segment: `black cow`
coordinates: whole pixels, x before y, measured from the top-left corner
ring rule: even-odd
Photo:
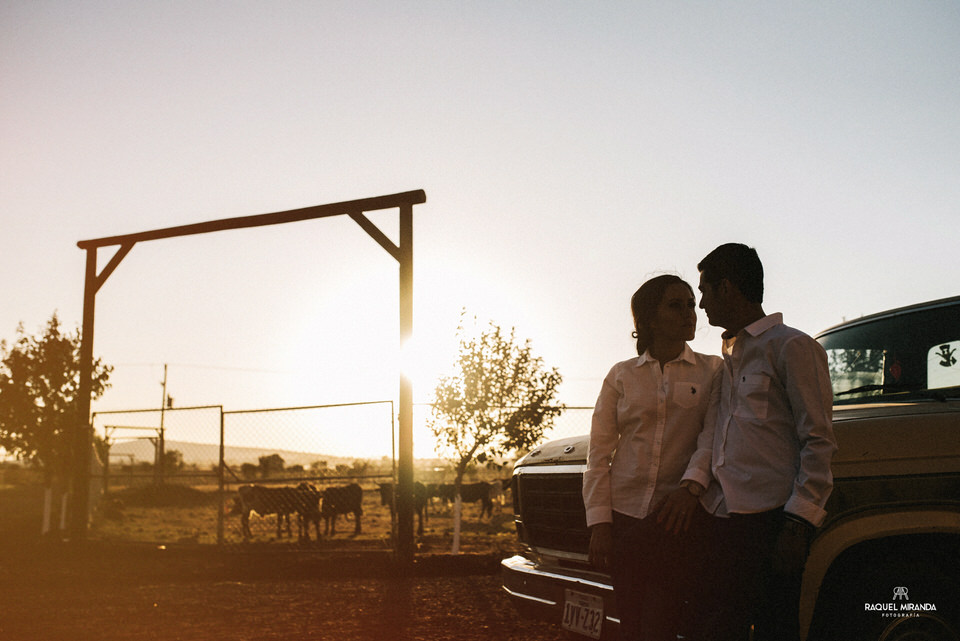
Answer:
[[[439,498],[442,504],[445,505],[451,502],[455,499],[455,488],[453,484],[428,484],[428,498]]]
[[[300,502],[300,507],[298,510],[298,524],[301,540],[310,541],[309,527],[311,523],[314,525],[317,541],[321,539],[320,530],[320,521],[322,517],[320,502],[322,498],[322,494],[316,487],[309,483],[301,482],[296,489],[298,491]]]
[[[355,518],[355,535],[361,534],[362,496],[362,489],[358,483],[352,483],[344,486],[331,486],[324,489],[322,493],[322,500],[320,513],[325,522],[325,533],[331,536],[335,534],[335,525],[337,514],[353,514]]]
[[[482,519],[485,514],[492,516],[492,512],[493,504],[492,497],[494,490],[493,486],[487,482],[478,482],[476,483],[462,484],[460,491],[461,501],[464,503],[472,503],[477,501],[481,501],[481,507],[480,518]],[[437,486],[437,495],[445,502],[455,500],[456,492],[455,484],[441,484]]]
[[[496,505],[502,508],[502,507],[506,502],[506,493],[511,490],[512,484],[512,476],[490,481],[491,491],[491,498]]]
[[[243,535],[247,539],[251,536],[249,524],[250,511],[256,512],[259,516],[277,515],[277,539],[282,537],[282,523],[286,522],[288,536],[292,537],[290,515],[298,512],[302,506],[301,498],[296,489],[292,487],[268,487],[257,485],[245,485],[239,487],[237,500],[231,513],[240,513]]]
[[[418,535],[422,536],[424,532],[425,508],[428,497],[428,492],[427,487],[422,482],[414,481],[414,510],[418,517]],[[394,513],[395,503],[394,484],[390,482],[378,484],[381,498],[381,504],[389,506],[392,518]]]

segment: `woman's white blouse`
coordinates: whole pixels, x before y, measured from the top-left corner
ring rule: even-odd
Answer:
[[[677,488],[682,479],[692,479],[709,488],[711,484],[709,473],[712,445],[712,426],[706,438],[700,439],[712,394],[718,390],[722,361],[721,357],[699,354],[686,345],[682,353],[663,367],[645,351],[644,355],[615,364],[605,379],[593,413],[587,467],[583,479],[583,496],[588,526],[612,520],[612,511],[642,519],[670,492]]]

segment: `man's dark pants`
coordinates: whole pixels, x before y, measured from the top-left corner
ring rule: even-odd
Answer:
[[[710,585],[703,599],[706,610],[706,628],[700,636],[709,641],[746,641],[749,637],[750,625],[754,626],[754,641],[799,641],[799,599],[803,572],[786,573],[775,571],[773,562],[778,537],[783,527],[785,517],[782,508],[755,514],[734,514],[729,518],[715,519],[717,538],[714,557],[707,570],[710,575]]]

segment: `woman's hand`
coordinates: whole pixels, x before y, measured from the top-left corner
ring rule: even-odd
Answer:
[[[676,534],[687,531],[691,523],[694,512],[698,506],[698,498],[685,488],[680,486],[661,500],[652,512],[658,524],[662,525],[666,531]]]
[[[592,566],[601,570],[607,570],[610,566],[610,555],[612,551],[612,523],[599,523],[591,526],[591,536],[589,548],[589,561]]]

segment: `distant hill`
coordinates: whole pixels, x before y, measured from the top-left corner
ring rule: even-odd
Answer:
[[[250,447],[224,446],[224,459],[229,466],[238,466],[245,463],[258,464],[260,457],[278,453],[283,459],[286,467],[301,465],[308,469],[315,461],[326,461],[329,468],[334,468],[340,464],[351,465],[355,460],[369,457],[347,457],[318,453]],[[167,451],[177,450],[181,452],[185,465],[195,465],[201,468],[207,468],[217,464],[219,460],[219,445],[167,440],[165,446]],[[114,443],[110,449],[111,463],[115,465],[128,463],[131,456],[134,463],[154,463],[154,446],[149,440],[141,439],[128,441]],[[418,468],[441,470],[449,465],[441,459],[417,459],[415,463]]]
[[[224,458],[227,464],[233,466],[246,463],[257,464],[261,456],[279,454],[283,459],[286,466],[301,465],[307,468],[313,463],[320,460],[327,461],[328,467],[333,468],[339,464],[351,464],[357,457],[339,457],[325,454],[261,448],[226,446],[224,450]],[[206,467],[217,464],[219,460],[219,445],[167,440],[165,446],[167,451],[177,450],[181,452],[185,464]],[[124,464],[132,457],[134,463],[154,462],[154,445],[149,441],[143,439],[114,443],[111,448],[111,464]]]

